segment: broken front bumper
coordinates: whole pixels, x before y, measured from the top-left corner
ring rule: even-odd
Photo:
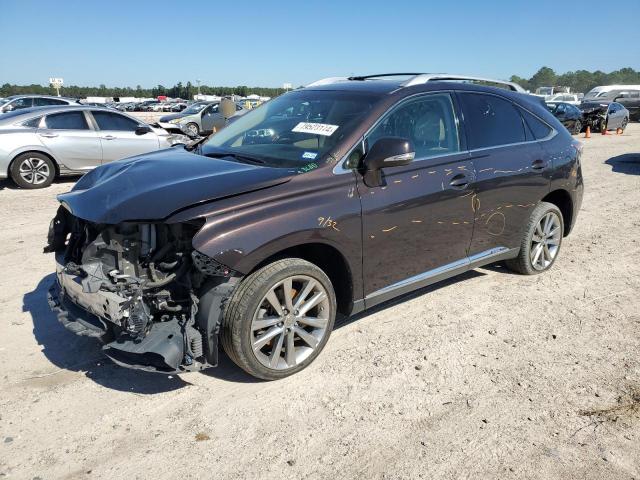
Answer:
[[[124,367],[164,373],[180,372],[192,370],[199,370],[207,366],[185,356],[184,333],[179,321],[170,321],[153,324],[151,329],[142,339],[123,334],[119,320],[124,305],[128,300],[110,292],[100,291],[92,293],[83,291],[82,277],[67,272],[61,262],[61,258],[56,254],[56,280],[49,290],[48,295],[49,305],[63,326],[75,334],[98,338],[105,343],[102,351],[114,362]]]

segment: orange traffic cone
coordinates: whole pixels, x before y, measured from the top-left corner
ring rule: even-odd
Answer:
[[[622,135],[623,132],[621,128],[617,128],[616,131],[616,135]]]
[[[601,134],[604,135],[610,135],[610,134],[605,126],[604,128],[602,128]]]
[[[591,133],[590,126],[587,126],[585,132],[585,137],[583,138],[591,138]]]

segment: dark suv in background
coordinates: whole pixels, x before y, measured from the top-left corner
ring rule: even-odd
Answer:
[[[547,271],[557,259],[563,238],[572,230],[582,199],[581,147],[539,101],[514,84],[490,81],[501,88],[479,85],[477,78],[422,74],[383,75],[327,79],[283,95],[250,112],[205,141],[111,163],[86,174],[70,192],[59,196],[61,206],[51,226],[47,251],[55,252],[57,278],[50,291],[50,304],[64,325],[76,333],[103,338],[105,353],[119,365],[165,372],[196,370],[217,364],[219,339],[230,358],[250,374],[263,379],[279,379],[303,369],[315,359],[328,340],[337,314],[351,315],[411,291],[489,263],[504,261],[509,268],[524,275]]]

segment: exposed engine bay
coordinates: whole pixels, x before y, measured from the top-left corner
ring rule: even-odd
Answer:
[[[608,108],[608,104],[598,103],[584,103],[579,107],[583,114],[584,125],[589,127],[595,131],[601,131],[606,128]]]
[[[50,228],[47,251],[56,253],[56,282],[49,294],[49,300],[60,321],[76,334],[98,337],[106,343],[102,350],[115,362],[126,367],[165,372],[197,370],[217,364],[217,331],[219,327],[220,305],[232,288],[234,272],[192,248],[192,238],[203,224],[201,220],[176,224],[127,222],[116,225],[93,224],[73,216],[61,206]],[[202,301],[205,311],[200,311]]]

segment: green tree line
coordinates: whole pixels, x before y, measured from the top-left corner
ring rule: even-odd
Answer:
[[[527,90],[534,92],[536,88],[544,86],[569,86],[572,92],[580,92],[585,93],[597,85],[621,84],[640,84],[640,72],[628,67],[606,73],[599,70],[592,72],[585,70],[570,71],[562,74],[556,74],[554,70],[548,67],[544,66],[528,79],[515,75],[511,76],[510,80],[519,84]],[[61,94],[68,97],[83,98],[90,96],[119,97],[150,97],[154,98],[160,95],[164,95],[174,98],[192,99],[199,89],[190,82],[185,84],[179,83],[171,87],[160,85],[150,88],[142,88],[139,84],[135,88],[129,87],[108,87],[102,84],[97,87],[85,87],[73,85],[65,86],[61,89]],[[282,94],[284,90],[280,88],[238,86],[234,87],[222,87],[202,85],[200,89],[201,94],[222,96],[234,94],[244,96],[251,94],[272,97]],[[37,84],[25,85],[17,85],[6,83],[0,87],[0,97],[4,97],[18,94],[41,94],[56,95],[55,89],[51,87]]]
[[[640,72],[636,71],[632,68],[624,68],[607,73],[599,70],[592,72],[585,70],[570,71],[562,74],[556,74],[553,69],[545,66],[539,69],[531,78],[527,79],[514,75],[509,79],[519,84],[524,88],[534,93],[537,87],[550,86],[566,86],[570,87],[572,92],[580,93],[586,93],[593,88],[600,85],[627,84],[640,85]]]
[[[63,86],[60,91],[61,95],[74,98],[85,98],[89,96],[118,97],[129,97],[154,98],[160,95],[165,95],[173,98],[192,99],[194,95],[198,93],[198,88],[190,82],[184,84],[180,82],[171,87],[161,85],[151,88],[142,88],[139,84],[135,88],[129,87],[108,87],[102,84],[97,87],[85,87],[73,85]],[[202,85],[199,89],[201,94],[222,96],[234,94],[244,96],[255,94],[262,96],[274,97],[284,92],[282,88],[254,87],[243,86],[229,87],[220,87]],[[17,85],[6,83],[0,87],[0,97],[6,97],[11,95],[28,94],[56,95],[56,90],[52,87],[38,84],[24,85]]]

